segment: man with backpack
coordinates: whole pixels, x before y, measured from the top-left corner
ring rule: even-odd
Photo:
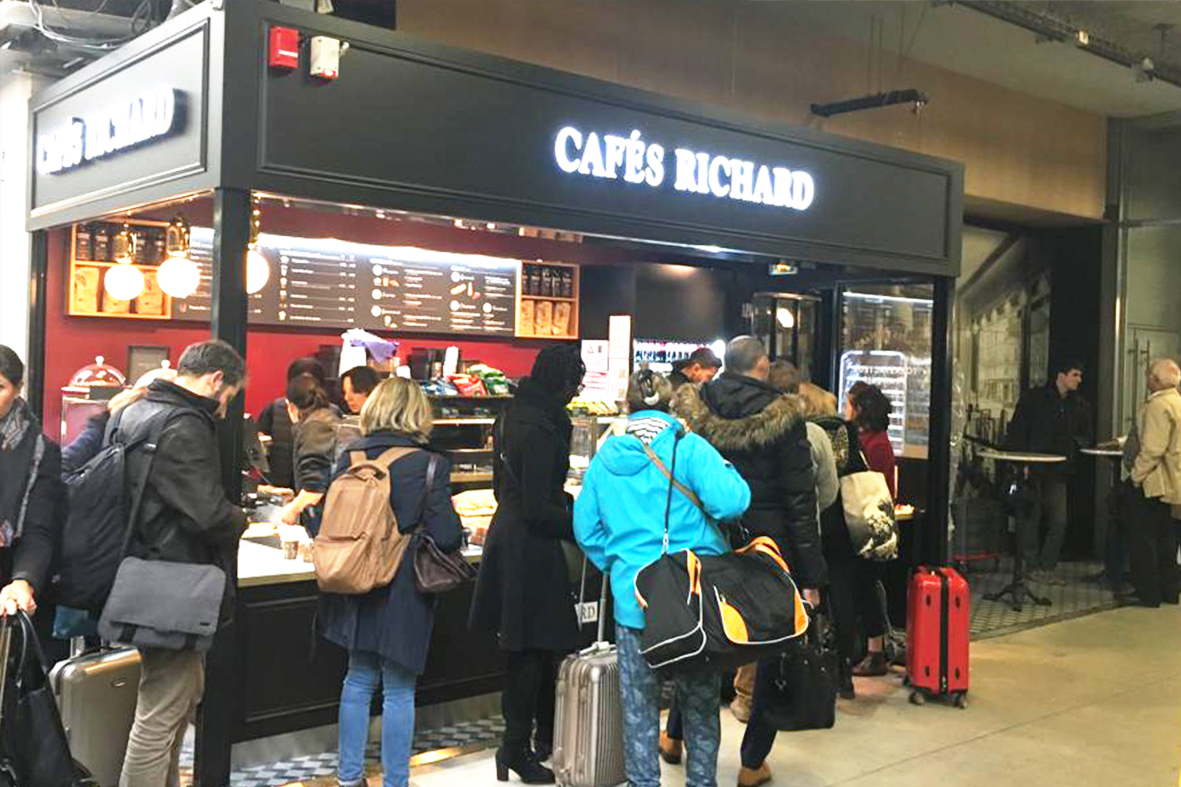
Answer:
[[[215,425],[244,384],[245,370],[243,358],[226,342],[211,340],[190,345],[179,359],[175,381],[157,380],[148,387],[146,395],[120,412],[116,426],[121,440],[130,447],[164,422],[152,451],[149,443],[128,450],[126,480],[129,487],[137,483],[147,463],[146,481],[130,529],[126,555],[144,560],[218,566],[226,577],[219,624],[226,624],[232,609],[237,545],[246,523],[244,512],[225,498]],[[194,716],[204,690],[204,657],[199,651],[140,647],[142,670],[136,711],[120,782],[121,787],[156,787],[179,784],[178,759],[186,726]]]

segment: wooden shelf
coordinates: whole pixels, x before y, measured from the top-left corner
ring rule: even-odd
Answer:
[[[490,472],[453,472],[450,477],[451,483],[477,483],[492,482],[494,473]]]
[[[562,302],[575,303],[579,302],[577,298],[570,298],[553,296],[537,295],[533,295],[522,293],[521,298],[523,300],[538,300]]]
[[[159,313],[139,313],[140,303],[138,298],[130,300],[127,311],[107,311],[101,307],[105,298],[104,279],[107,271],[122,263],[111,261],[80,259],[76,258],[78,225],[71,227],[66,299],[66,313],[70,316],[166,321],[172,318],[172,298],[166,293],[160,292],[161,308]],[[84,308],[87,304],[80,304],[76,293],[80,277],[84,280],[90,276],[90,271],[98,271],[98,277],[94,284],[94,309]],[[167,222],[135,220],[128,220],[117,224],[126,224],[134,228],[150,227],[159,230],[168,226]],[[131,264],[154,282],[159,268],[159,264],[133,263]],[[109,225],[112,229],[116,226],[116,222],[94,222],[100,224]],[[114,243],[113,235],[109,242]]]

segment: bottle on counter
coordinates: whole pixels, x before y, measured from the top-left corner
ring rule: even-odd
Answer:
[[[535,266],[531,266],[530,277],[530,294],[536,296],[541,294],[541,273],[540,266],[533,265]]]
[[[110,261],[110,245],[111,238],[108,226],[102,223],[94,225],[93,238],[93,261]]]
[[[524,295],[531,295],[535,294],[533,291],[532,278],[533,280],[533,266],[528,264],[523,266],[522,273],[522,291]]]
[[[574,286],[573,282],[574,278],[573,271],[568,269],[561,270],[561,288],[560,297],[569,298],[574,298]]]
[[[78,224],[75,230],[75,259],[89,261],[94,260],[94,253],[93,234],[91,225],[87,224]]]
[[[549,267],[544,267],[541,274],[541,285],[539,294],[543,297],[551,297],[554,295],[553,288],[553,275]]]

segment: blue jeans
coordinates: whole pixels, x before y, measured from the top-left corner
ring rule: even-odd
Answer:
[[[658,757],[660,680],[641,655],[640,630],[616,625],[623,711],[625,773],[631,787],[660,787],[660,766]],[[684,721],[687,754],[686,787],[717,787],[717,761],[721,734],[719,712],[720,675],[708,674],[680,674],[675,677],[677,701]]]
[[[383,787],[406,787],[409,781],[409,762],[414,729],[416,676],[398,665],[375,654],[364,652],[354,652],[350,654],[348,673],[344,681],[339,712],[339,757],[338,778],[343,783],[354,782],[364,777],[365,750],[368,738],[371,700],[379,685],[384,689],[381,748],[383,773]]]

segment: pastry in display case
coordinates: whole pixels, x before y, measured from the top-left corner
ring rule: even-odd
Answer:
[[[105,409],[110,399],[126,388],[126,378],[119,370],[105,363],[104,357],[97,356],[94,363],[86,365],[75,372],[66,386],[62,387],[61,445],[66,445],[82,431],[89,418]]]

